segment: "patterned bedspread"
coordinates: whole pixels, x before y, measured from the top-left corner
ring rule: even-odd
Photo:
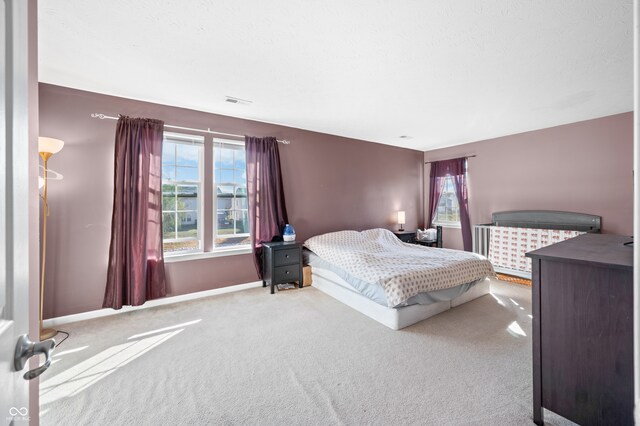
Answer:
[[[373,229],[364,231],[340,231],[316,236],[305,241],[304,245],[324,260],[333,264],[359,279],[382,286],[386,295],[389,307],[394,307],[419,293],[443,289],[479,280],[494,274],[493,267],[487,259],[478,254],[455,250],[425,247],[401,242],[391,231],[384,229]]]

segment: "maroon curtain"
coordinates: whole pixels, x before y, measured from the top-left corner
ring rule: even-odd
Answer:
[[[459,204],[460,212],[460,219],[464,251],[472,251],[472,236],[469,217],[468,204],[468,196],[466,180],[466,157],[462,157],[449,160],[431,162],[429,200],[430,205],[428,221],[428,226],[431,226],[436,214],[437,205],[443,189],[444,179],[447,176],[451,176],[453,181],[457,199]]]
[[[248,201],[251,242],[255,265],[260,279],[262,279],[262,243],[272,241],[274,237],[281,237],[284,227],[288,221],[285,202],[277,139],[273,137],[260,138],[245,136]]]
[[[164,123],[159,120],[121,116],[117,124],[115,140],[115,165],[114,194],[108,272],[103,307],[119,309],[124,305],[141,305],[147,300],[166,296],[166,289],[162,245],[161,169],[163,132]]]

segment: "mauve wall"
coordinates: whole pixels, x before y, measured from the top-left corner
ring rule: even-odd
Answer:
[[[284,186],[289,217],[301,241],[319,233],[344,229],[364,229],[374,227],[394,228],[395,210],[406,210],[408,230],[422,225],[423,211],[422,152],[263,123],[75,90],[46,84],[40,84],[40,135],[63,139],[65,148],[50,160],[49,167],[64,176],[64,180],[50,181],[49,192],[51,211],[49,222],[44,318],[48,318],[99,309],[103,299],[109,246],[113,183],[113,162],[115,121],[90,118],[90,114],[96,112],[114,116],[122,114],[160,119],[166,123],[185,127],[206,128],[226,133],[276,137],[291,140],[291,144],[280,147]],[[257,280],[251,255],[237,255],[224,257],[172,263],[167,264],[169,295],[176,295],[223,287]]]
[[[491,212],[532,209],[569,211],[593,214],[602,216],[602,232],[632,235],[633,228],[633,112],[586,121],[425,152],[425,161],[432,161],[476,154],[478,157],[468,159],[469,187],[469,204],[471,225],[491,222]],[[450,248],[463,249],[460,229],[445,228],[443,232],[443,245]],[[425,179],[425,191],[428,195],[430,166],[426,165],[424,173]]]

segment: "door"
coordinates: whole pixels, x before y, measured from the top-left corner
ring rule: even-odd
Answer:
[[[28,2],[20,0],[1,0],[0,5],[0,18],[2,22],[0,36],[0,53],[2,60],[0,67],[0,424],[28,424],[29,414],[29,382],[23,378],[24,371],[17,372],[14,365],[14,353],[19,337],[28,333],[29,303],[28,299],[29,289],[29,126],[28,96],[29,82],[28,57]]]

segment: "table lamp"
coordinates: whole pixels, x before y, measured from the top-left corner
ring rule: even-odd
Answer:
[[[397,223],[400,225],[399,230],[400,231],[404,231],[403,225],[406,223],[405,218],[405,211],[398,211],[397,214]]]

